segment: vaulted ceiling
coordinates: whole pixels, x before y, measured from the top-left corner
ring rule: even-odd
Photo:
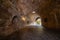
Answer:
[[[6,34],[7,36],[8,34],[6,34],[6,33],[8,33],[10,29],[8,30],[8,28],[12,28],[11,30],[13,30],[14,29],[14,32],[16,29],[14,29],[15,28],[17,27],[19,28],[21,26],[25,25],[23,24],[24,22],[21,19],[22,16],[26,16],[27,17],[28,15],[32,14],[33,11],[35,11],[37,15],[37,14],[41,16],[41,19],[42,19],[42,24],[45,27],[50,29],[55,29],[56,30],[60,29],[60,3],[59,2],[60,2],[60,0],[0,0],[0,13],[1,15],[0,15],[0,29],[2,30],[4,28],[6,27],[6,29],[4,29],[5,31],[1,33],[0,34],[2,34],[2,35],[4,34],[4,35]],[[17,23],[15,18],[17,18]],[[4,27],[2,25],[4,25]],[[12,26],[14,27],[12,28]],[[10,31],[11,33],[12,31]],[[7,15],[9,15],[7,16]],[[1,28],[1,27],[3,27]],[[12,25],[11,24],[12,24]],[[19,27],[18,27],[19,26]],[[7,30],[8,30],[8,31]],[[0,31],[1,32],[1,31]],[[5,33],[5,34],[4,33]]]

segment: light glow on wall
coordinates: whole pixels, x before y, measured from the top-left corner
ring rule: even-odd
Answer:
[[[24,17],[22,17],[22,20],[25,21],[27,19]]]

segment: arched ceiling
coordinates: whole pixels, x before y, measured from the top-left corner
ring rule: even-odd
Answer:
[[[36,11],[36,13],[40,15],[42,19],[43,25],[49,28],[53,28],[51,29],[55,28],[54,29],[60,28],[60,27],[58,27],[60,24],[58,14],[60,15],[60,11],[59,13],[60,7],[60,2],[59,4],[60,0],[19,0],[18,3],[18,7],[20,7],[25,15],[31,13],[32,11]],[[47,22],[44,22],[45,19],[47,19]]]
[[[54,29],[56,30],[57,29],[57,30],[60,29],[60,0],[0,0],[0,11],[2,12],[0,14],[3,14],[4,15],[5,14],[5,18],[8,14],[11,14],[8,16],[9,17],[9,19],[6,18],[5,20],[7,19],[7,21],[6,22],[4,22],[4,24],[5,26],[1,28],[1,26],[0,26],[0,28],[2,31],[0,31],[0,32],[2,32],[1,34],[3,35],[4,34],[4,35],[8,35],[11,34],[13,31],[10,31],[10,29],[15,31],[16,30],[15,27],[17,27],[17,25],[14,24],[13,25],[10,24],[12,23],[12,19],[14,16],[17,16],[18,18],[17,20],[18,22],[16,24],[18,24],[19,27],[18,28],[26,24],[23,24],[24,22],[21,20],[21,17],[23,14],[25,16],[29,15],[29,14],[31,14],[31,12],[35,11],[37,14],[41,16],[41,19],[42,19],[42,25],[47,28]],[[4,32],[2,32],[3,30],[1,29],[6,28]],[[5,13],[9,13],[6,15]],[[2,10],[3,8],[4,10]],[[14,27],[12,28],[12,26]],[[9,31],[10,33],[8,33]],[[3,16],[0,16],[3,17]],[[0,21],[1,21],[1,18]],[[9,28],[9,30],[8,29]],[[4,11],[5,10],[5,11]],[[16,21],[16,20],[15,20]],[[1,24],[0,24],[1,25]],[[14,26],[13,25],[14,25]]]
[[[60,25],[59,18],[60,18],[59,14],[60,16],[60,10],[59,12],[60,8],[60,2],[59,4],[60,0],[18,0],[16,3],[16,5],[18,9],[18,11],[22,12],[20,11],[24,12],[22,14],[27,16],[28,15],[32,13],[32,11],[36,11],[37,14],[41,16],[42,20],[42,24],[47,27],[52,28],[52,29],[55,28],[55,29],[60,28],[60,27],[56,27]],[[45,19],[47,19],[47,22],[44,22]]]
[[[40,0],[19,0],[18,3],[18,7],[22,9],[24,13],[25,14],[33,12],[31,11],[36,11],[39,6],[39,4]]]

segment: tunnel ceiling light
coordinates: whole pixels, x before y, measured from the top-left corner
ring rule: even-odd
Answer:
[[[34,10],[32,13],[36,13]]]

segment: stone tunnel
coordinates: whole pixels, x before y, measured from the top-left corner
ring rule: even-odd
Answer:
[[[0,0],[0,40],[60,40],[60,0]],[[41,21],[38,20],[39,18],[40,20]]]

